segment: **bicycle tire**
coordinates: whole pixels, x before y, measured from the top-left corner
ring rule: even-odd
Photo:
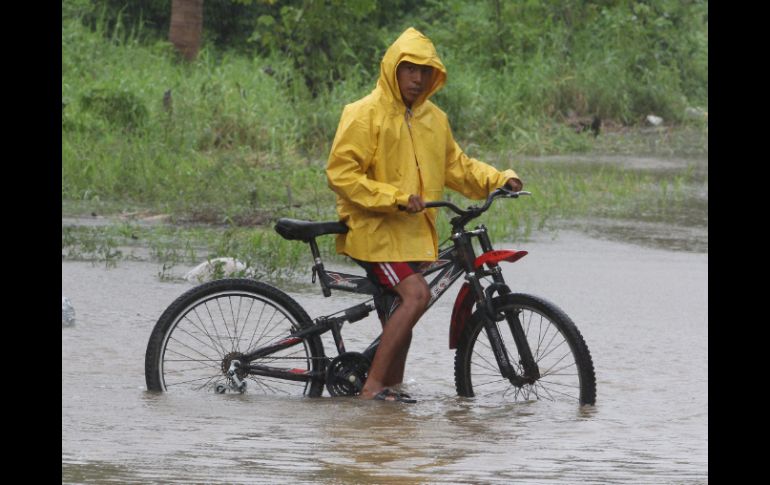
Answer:
[[[581,334],[574,323],[562,310],[552,303],[539,297],[523,294],[509,294],[494,298],[493,303],[496,312],[519,311],[521,322],[533,355],[538,365],[541,376],[534,384],[517,387],[502,377],[488,342],[487,334],[483,330],[488,320],[482,311],[477,310],[471,315],[459,339],[455,357],[455,384],[458,395],[468,397],[479,396],[496,396],[506,401],[530,401],[534,400],[573,401],[580,404],[595,404],[596,394],[596,382],[592,359],[588,348]],[[495,322],[503,339],[511,364],[516,368],[517,374],[521,374],[520,360],[507,321]]]
[[[268,284],[248,279],[220,279],[194,287],[180,296],[166,309],[157,322],[150,336],[145,357],[145,374],[147,389],[151,391],[188,390],[216,390],[218,385],[226,385],[228,381],[225,372],[227,358],[286,337],[289,333],[313,325],[310,317],[298,303],[284,292]],[[321,375],[325,366],[323,346],[319,335],[305,336],[302,343],[254,362],[269,365],[287,365],[304,370],[311,370]],[[247,383],[247,392],[252,393],[319,396],[323,393],[323,379],[314,377],[305,382],[250,375],[241,376]]]

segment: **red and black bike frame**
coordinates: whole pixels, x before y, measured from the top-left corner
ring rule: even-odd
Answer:
[[[485,226],[481,225],[469,231],[464,228],[468,222],[486,210],[491,203],[491,196],[483,208],[463,211],[448,202],[429,202],[426,207],[449,207],[460,215],[450,220],[452,227],[452,245],[440,250],[437,260],[424,265],[422,273],[426,277],[437,273],[428,283],[431,294],[428,308],[449,289],[456,280],[465,274],[465,282],[458,293],[454,304],[449,331],[449,348],[456,348],[458,340],[475,309],[481,310],[486,322],[484,327],[502,375],[517,386],[533,382],[540,377],[517,312],[499,312],[494,308],[493,299],[495,295],[505,295],[511,292],[504,279],[499,263],[516,261],[526,255],[527,251],[497,250],[493,248]],[[301,343],[304,337],[315,334],[319,335],[331,330],[338,354],[346,352],[341,332],[342,325],[363,319],[379,306],[383,323],[400,303],[394,293],[384,293],[364,276],[325,270],[316,241],[312,238],[309,242],[314,259],[313,280],[318,277],[324,296],[330,296],[332,290],[336,290],[372,296],[372,300],[345,309],[330,315],[315,318],[313,325],[291,334],[277,343],[253,351],[243,356],[250,374],[304,381],[314,378],[324,378],[324,373],[298,369],[283,369],[255,364],[253,361]],[[498,330],[497,323],[504,320],[508,323],[520,356],[523,375],[517,374]],[[371,361],[380,341],[378,336],[362,353]],[[473,239],[478,240],[482,255],[476,256]],[[481,280],[489,277],[493,281],[485,286]]]

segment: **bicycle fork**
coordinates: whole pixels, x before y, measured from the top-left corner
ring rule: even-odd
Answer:
[[[536,380],[540,378],[539,368],[532,353],[528,340],[519,317],[520,312],[508,310],[502,313],[503,317],[497,317],[492,313],[488,314],[488,322],[486,327],[492,331],[486,331],[497,357],[497,351],[504,352],[505,348],[495,322],[504,319],[507,323],[520,357],[519,363],[523,370],[523,375],[517,375],[514,373],[507,377],[515,386],[520,387],[525,384],[533,384]],[[507,294],[511,293],[507,286],[503,285],[500,290],[500,294]],[[503,365],[510,364],[507,358],[507,352],[504,354]],[[487,301],[491,303],[491,294]]]
[[[496,263],[488,263],[493,281],[487,288],[483,289],[475,273],[469,273],[469,281],[476,292],[478,305],[483,311],[486,321],[484,328],[502,376],[510,381],[514,386],[519,387],[528,384],[532,384],[540,378],[539,369],[533,355],[519,317],[519,312],[513,311],[505,311],[501,314],[496,311],[493,304],[493,294],[506,295],[511,293],[510,288],[505,284],[500,266]],[[510,361],[508,352],[498,329],[497,322],[506,320],[520,357],[519,363],[524,371],[519,376]],[[478,237],[482,248],[485,253],[492,251],[493,249],[485,228],[480,225]]]
[[[532,384],[540,378],[539,368],[534,358],[519,317],[519,313],[514,311],[506,311],[498,313],[491,309],[485,309],[484,316],[486,321],[484,328],[494,355],[502,376],[507,379],[515,386],[520,387],[526,384]],[[509,354],[499,330],[497,322],[502,320],[506,321],[513,338],[515,346],[518,350],[520,358],[519,363],[523,371],[521,375],[517,373],[509,358]],[[511,293],[509,289],[503,285],[499,294]],[[491,294],[483,301],[491,303]]]

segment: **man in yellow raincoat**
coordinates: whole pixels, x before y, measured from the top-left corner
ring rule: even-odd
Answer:
[[[425,209],[425,202],[440,200],[445,186],[474,199],[484,198],[492,191],[504,185],[515,191],[521,190],[522,184],[514,170],[500,171],[465,154],[454,140],[446,114],[428,99],[446,84],[446,70],[430,40],[413,28],[408,28],[388,49],[382,59],[377,87],[367,96],[344,107],[328,161],[327,174],[329,185],[337,194],[337,210],[340,218],[349,228],[348,233],[337,236],[337,251],[351,257],[365,268],[370,278],[387,290],[395,292],[401,298],[401,304],[384,325],[380,343],[361,394],[362,399],[414,402],[409,396],[390,389],[402,382],[405,363],[414,326],[426,308],[431,296],[427,283],[416,267],[418,262],[434,261],[438,254],[438,238],[436,228],[436,209]]]

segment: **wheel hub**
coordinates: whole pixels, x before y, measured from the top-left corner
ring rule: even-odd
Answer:
[[[242,365],[237,368],[235,374],[240,379],[244,379],[248,375],[248,371],[247,367],[243,362],[243,353],[237,352],[231,352],[224,356],[221,367],[221,369],[224,375],[227,376],[230,369],[231,363],[236,360],[240,361]]]

